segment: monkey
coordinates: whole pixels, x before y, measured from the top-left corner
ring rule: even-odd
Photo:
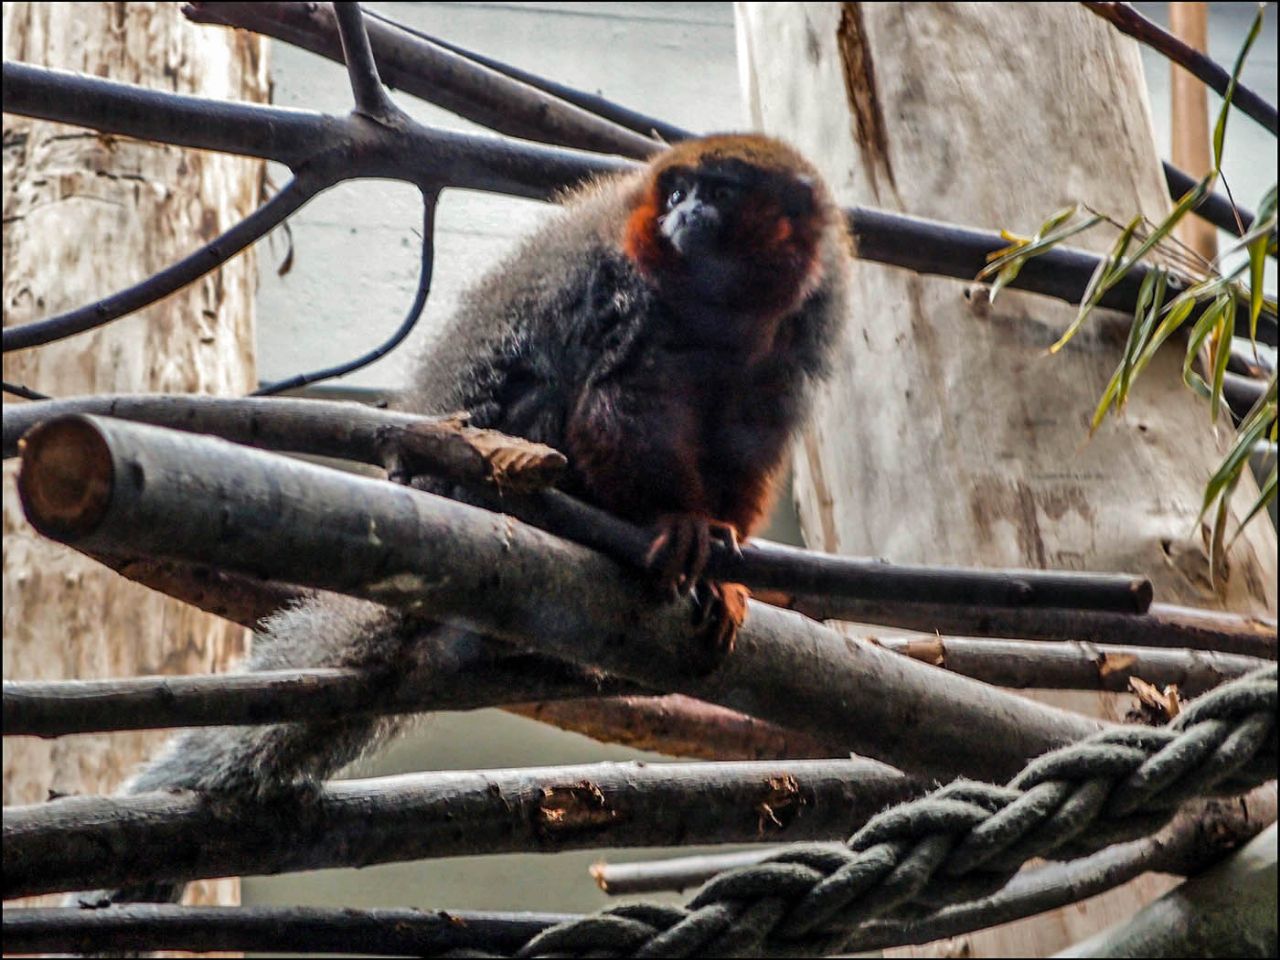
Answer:
[[[722,134],[678,143],[636,170],[600,179],[563,197],[560,212],[478,282],[424,350],[399,408],[423,414],[465,413],[470,423],[556,447],[569,459],[561,489],[654,531],[648,557],[653,581],[670,593],[690,595],[715,656],[727,655],[746,614],[747,589],[738,584],[707,583],[702,575],[713,541],[732,547],[759,530],[776,497],[789,446],[836,354],[847,304],[850,245],[840,212],[817,170],[791,146],[759,135]],[[398,718],[362,716],[257,727],[196,729],[180,734],[122,788],[127,794],[187,788],[218,797],[264,796],[327,778],[403,725]],[[430,673],[432,642],[455,628],[364,601],[325,595],[274,614],[255,635],[248,670],[354,665],[387,672],[391,684]],[[163,883],[72,897],[84,906],[177,900],[183,885]],[[422,476],[413,485],[466,500],[467,492]]]

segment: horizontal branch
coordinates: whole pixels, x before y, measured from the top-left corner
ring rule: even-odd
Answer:
[[[734,652],[709,673],[692,665],[703,661],[706,641],[697,632],[691,599],[660,600],[644,582],[595,553],[503,517],[426,493],[188,434],[106,418],[74,417],[48,422],[28,436],[18,485],[26,513],[39,531],[83,550],[190,561],[308,587],[335,590],[383,603],[411,603],[453,622],[551,656],[573,660],[658,690],[680,692],[823,738],[850,752],[881,758],[913,772],[1004,779],[1026,759],[1099,730],[1100,724],[851,640],[793,613],[753,603]],[[968,731],[988,732],[978,744]]]
[[[1045,641],[1084,641],[1134,646],[1181,648],[1220,652],[1271,660],[1277,659],[1277,624],[1274,619],[1153,602],[1147,613],[1137,616],[1085,610],[1053,610],[980,608],[937,604],[891,604],[873,600],[805,596],[777,599],[781,604],[819,620],[838,620],[891,626],[929,633]]]
[[[36,423],[70,412],[101,412],[112,416],[207,433],[258,447],[338,457],[385,465],[389,459],[405,459],[422,471],[466,484],[501,479],[501,486],[472,492],[489,506],[638,567],[645,567],[652,533],[557,491],[543,491],[531,497],[518,496],[519,488],[551,481],[565,460],[551,449],[490,431],[469,430],[450,419],[416,417],[336,402],[225,400],[219,398],[103,396],[16,406],[4,409],[4,454],[17,450],[17,440]],[[719,544],[713,545],[707,567],[708,576],[757,588],[826,596],[876,598],[891,605],[928,599],[936,603],[1012,607],[1078,607],[1138,613],[1150,606],[1152,587],[1146,578],[1122,574],[986,569],[891,564],[879,559],[836,556],[757,540],[735,552]],[[514,469],[499,473],[509,450],[523,451],[522,463],[538,453],[541,459],[516,476]],[[277,416],[273,403],[288,403]]]
[[[449,772],[332,782],[304,796],[288,793],[261,800],[213,800],[191,792],[151,793],[124,798],[68,797],[36,805],[6,807],[4,819],[4,897],[235,875],[254,875],[454,856],[512,852],[543,853],[585,848],[845,838],[883,808],[919,793],[918,784],[885,764],[860,759],[692,764],[607,763],[554,768]]]
[[[1265,665],[1266,659],[1192,650],[1167,650],[1128,646],[1098,645],[1078,641],[1059,643],[953,638],[936,635],[918,638],[877,638],[873,642],[923,662],[1001,687],[1100,690],[1128,693],[1130,676],[1161,686],[1175,685],[1182,696],[1194,696]]]
[[[1210,190],[1191,211],[1220,229],[1237,236],[1242,236],[1252,225],[1257,216],[1252,211],[1240,206],[1217,192]],[[1199,179],[1193,177],[1167,161],[1162,161],[1165,179],[1171,198],[1178,199],[1195,189],[1199,183]]]
[[[418,956],[468,949],[506,955],[516,952],[533,934],[573,918],[564,915],[482,913],[450,911],[195,907],[124,905],[107,910],[6,908],[3,919],[6,948],[17,953],[179,949],[349,953]],[[872,921],[845,948],[853,952],[929,942],[1011,921],[1103,893],[1148,871],[1189,874],[1201,871],[1275,821],[1275,784],[1255,789],[1246,799],[1192,804],[1157,836],[1110,847],[1089,857],[1021,872],[1002,891],[970,903],[946,908],[914,921]]]
[[[402,180],[432,191],[444,186],[491,191],[544,200],[566,187],[592,177],[633,168],[633,162],[583,151],[539,145],[493,136],[425,126],[407,118],[393,127],[372,122],[356,113],[338,117],[308,111],[188,96],[8,61],[3,64],[4,112],[85,127],[144,140],[276,160],[297,171],[305,164],[340,180],[374,177]]]
[[[854,207],[845,211],[858,258],[909,269],[918,273],[946,276],[972,281],[987,264],[989,254],[1008,248],[1009,242],[998,233],[866,207]],[[1044,295],[1078,305],[1102,258],[1077,248],[1059,246],[1027,260],[1009,287]],[[1152,266],[1139,262],[1098,301],[1104,307],[1133,315],[1142,284]],[[1274,347],[1278,341],[1276,313],[1264,309],[1259,320],[1257,339]],[[1235,335],[1249,337],[1249,312],[1239,310]],[[1170,299],[1186,287],[1172,275],[1167,282]],[[1195,312],[1187,323],[1194,323]]]
[[[462,670],[450,669],[447,679],[437,670],[422,683],[399,684],[389,691],[384,677],[354,668],[323,668],[224,675],[148,676],[119,679],[53,681],[3,681],[3,734],[52,737],[81,733],[202,726],[228,726],[325,719],[338,715],[386,715],[418,711],[467,710],[534,700],[600,696],[635,691],[636,685],[610,678],[593,678],[569,665],[533,657],[471,657]]]
[[[1231,82],[1231,73],[1203,53],[1140,14],[1131,4],[1118,2],[1083,2],[1086,8],[1109,22],[1123,33],[1150,47],[1189,72],[1216,92],[1220,97],[1225,97]],[[1237,81],[1232,94],[1232,104],[1261,124],[1273,134],[1278,133],[1278,116],[1276,107],[1247,87]]]
[[[384,83],[502,134],[535,141],[642,159],[663,148],[662,144],[443,47],[398,30],[366,15],[367,36]],[[195,23],[225,25],[263,34],[339,63],[345,62],[330,4],[267,2],[197,2],[184,5],[184,14]]]
[[[2,912],[5,950],[16,954],[35,953],[94,956],[126,955],[136,951],[171,950],[273,952],[288,955],[319,953],[422,957],[464,955],[469,950],[514,952],[535,934],[573,917],[561,914],[458,911],[379,908],[367,910],[306,907],[187,907],[131,904],[93,911],[79,908],[7,908]]]

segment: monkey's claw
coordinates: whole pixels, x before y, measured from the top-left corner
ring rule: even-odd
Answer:
[[[712,541],[718,542],[740,556],[741,551],[734,525],[696,513],[666,514],[657,523],[655,536],[651,543],[645,558],[646,566],[657,571],[661,580],[681,595],[688,595],[701,579],[711,553]]]
[[[711,666],[732,651],[738,631],[745,621],[749,591],[742,584],[701,581],[695,591],[694,597],[699,606],[698,626],[702,629]]]

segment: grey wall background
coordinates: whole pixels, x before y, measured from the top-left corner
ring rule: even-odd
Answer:
[[[727,3],[373,3],[372,8],[452,42],[606,96],[697,131],[727,130],[743,124],[734,47],[732,7]],[[285,247],[279,235],[270,239],[274,253],[260,258],[259,371],[267,381],[355,356],[394,331],[412,298],[417,275],[420,213],[416,191],[405,185],[366,181],[332,190],[303,210],[292,221],[296,262],[285,277],[275,275]],[[483,909],[591,910],[607,902],[586,874],[598,855],[589,852],[543,856],[475,857],[245,880],[245,903],[417,906]],[[419,770],[526,766],[640,757],[661,758],[601,744],[493,710],[461,715],[437,715],[423,721],[417,733],[352,775],[377,775]],[[509,198],[447,190],[440,202],[435,281],[417,341],[343,382],[392,389],[402,385],[412,352],[433,323],[450,314],[459,292],[550,212],[543,204]],[[337,113],[350,109],[350,91],[342,67],[278,43],[271,52],[277,104]],[[1228,130],[1226,173],[1238,201],[1251,207],[1276,177],[1276,140],[1237,111]],[[1253,4],[1212,4],[1211,54],[1229,66],[1253,14]],[[1274,6],[1245,71],[1245,81],[1271,102],[1276,102],[1275,11]],[[1143,48],[1158,144],[1167,156],[1169,65]],[[422,121],[465,130],[474,126],[411,98],[396,94],[398,104]],[[770,536],[791,539],[795,526],[784,514]],[[1165,21],[1165,3],[1137,4],[1146,15]],[[612,853],[615,860],[665,855],[664,851]],[[288,172],[279,168],[272,175],[282,184]],[[1268,287],[1276,289],[1273,263]]]

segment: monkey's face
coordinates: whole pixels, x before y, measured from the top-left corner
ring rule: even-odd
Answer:
[[[821,220],[813,180],[802,171],[763,167],[734,156],[703,156],[694,163],[675,163],[660,169],[630,225],[633,252],[643,272],[682,307],[697,304],[735,309],[775,309],[796,305],[812,285]]]

